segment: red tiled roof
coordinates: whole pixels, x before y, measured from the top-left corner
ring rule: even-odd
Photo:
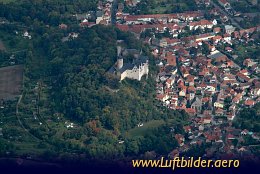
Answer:
[[[203,19],[203,20],[192,22],[189,23],[189,26],[203,26],[208,25],[212,25],[214,24],[210,21],[206,20]]]
[[[218,0],[223,4],[229,3],[227,1],[227,0]]]
[[[243,74],[239,72],[238,71],[237,76],[246,81],[249,81],[250,79],[250,78]]]
[[[186,108],[185,111],[190,114],[195,114],[196,112],[196,110],[192,108]]]
[[[205,103],[209,101],[209,97],[204,97],[203,99],[202,97],[202,102]]]
[[[226,47],[225,50],[227,51],[231,51],[234,50],[230,47]]]
[[[253,106],[255,103],[255,101],[251,100],[246,100],[245,103],[246,106]]]
[[[168,64],[174,66],[176,66],[176,56],[171,54],[172,53],[167,53],[165,58],[166,58]]]
[[[220,27],[216,27],[215,29],[214,27],[214,32],[218,33],[219,31],[220,33],[221,29]]]

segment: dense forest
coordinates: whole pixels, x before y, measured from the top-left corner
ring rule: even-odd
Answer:
[[[151,0],[142,0],[141,2],[136,5],[138,6],[132,7],[126,6],[125,9],[125,11],[135,14],[144,14],[163,13],[181,13],[185,11],[193,11],[198,10],[198,9],[194,0]]]
[[[86,12],[90,10],[95,10],[98,0],[89,0],[85,1],[81,0],[38,0],[37,1],[33,0],[22,0],[20,1],[12,2],[9,4],[4,4],[0,2],[0,16],[5,18],[12,22],[16,21],[17,22],[21,22],[29,26],[33,21],[37,20],[38,22],[42,22],[49,25],[57,25],[63,22],[71,22],[70,18],[77,13],[81,13]]]
[[[124,132],[132,128],[136,127],[139,122],[147,122],[154,119],[183,119],[187,118],[185,114],[166,110],[161,107],[157,106],[159,104],[155,100],[154,79],[150,76],[147,81],[137,82],[131,80],[127,80],[120,83],[108,75],[106,71],[113,65],[116,60],[116,40],[124,40],[126,44],[127,48],[134,48],[139,49],[143,46],[129,34],[122,33],[117,29],[99,26],[81,31],[79,38],[65,43],[59,44],[52,43],[53,39],[49,39],[51,47],[42,47],[39,52],[43,51],[48,54],[45,66],[43,63],[36,72],[30,73],[31,77],[38,74],[49,80],[49,85],[53,88],[50,90],[53,101],[48,107],[52,108],[54,112],[63,114],[68,118],[76,122],[84,127],[86,139],[85,141],[87,149],[92,157],[100,156],[101,154],[108,153],[105,157],[110,158],[110,155],[122,154],[117,150],[124,151],[120,148],[116,149],[112,148],[118,140],[118,137],[127,138],[122,136]],[[142,146],[142,139],[138,139],[136,148],[140,149],[141,152],[152,150],[154,146],[158,144],[156,136],[147,136],[151,139],[151,144],[146,146]],[[33,59],[27,64],[35,67],[34,63],[39,61]],[[105,87],[118,89],[118,92],[111,92]],[[175,147],[168,143],[166,149],[170,150]],[[127,144],[126,150],[130,148],[131,144]],[[174,142],[173,138],[169,143]],[[138,154],[137,149],[133,150]],[[156,66],[151,63],[151,67]],[[155,71],[150,75],[155,75]],[[39,43],[34,45],[42,45]],[[44,35],[48,38],[47,34]]]

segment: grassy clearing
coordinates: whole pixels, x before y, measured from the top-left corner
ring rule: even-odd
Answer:
[[[128,135],[132,137],[138,136],[142,136],[145,135],[145,134],[153,129],[163,125],[166,122],[163,120],[153,120],[145,123],[144,124],[142,127],[136,127],[132,129],[131,129],[126,133],[130,134]]]
[[[166,121],[162,119],[160,120],[152,120],[148,122],[145,123],[144,122],[142,127],[137,127],[136,125],[136,127],[131,129],[126,132],[126,135],[131,137],[142,136],[146,135],[150,131],[154,129],[164,125],[167,124],[172,125],[176,124],[176,122],[180,123],[184,125],[188,125],[191,123],[184,121],[183,121],[179,119],[178,120],[174,119],[169,119]]]

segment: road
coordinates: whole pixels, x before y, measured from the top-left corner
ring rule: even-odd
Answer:
[[[118,2],[118,0],[114,0],[112,5],[111,14],[111,24],[114,25],[116,24],[116,17]]]
[[[229,15],[226,11],[221,8],[218,4],[213,1],[211,1],[212,5],[216,8],[223,14],[229,17],[229,19],[233,25],[240,29],[240,30],[243,29],[233,18],[233,16]]]

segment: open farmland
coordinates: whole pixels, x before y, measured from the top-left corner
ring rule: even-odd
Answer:
[[[8,100],[13,99],[18,96],[21,92],[23,76],[23,66],[19,65],[20,66],[12,66],[8,67],[0,68],[0,99]]]

